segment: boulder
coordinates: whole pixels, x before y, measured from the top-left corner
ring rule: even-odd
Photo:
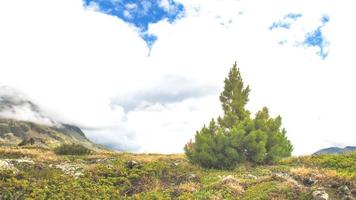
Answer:
[[[313,199],[314,200],[328,200],[329,198],[329,196],[323,188],[318,188],[317,190],[312,193]]]
[[[228,189],[229,192],[235,197],[242,195],[245,191],[244,189],[239,183],[238,179],[231,175],[227,175],[229,176],[220,177],[221,179],[219,183],[217,183],[215,187],[218,189],[224,188]]]
[[[251,174],[247,174],[246,177],[249,179],[257,179],[257,176]]]
[[[140,166],[140,165],[137,161],[131,160],[127,161],[126,164],[127,168],[132,169],[132,168]]]
[[[351,192],[349,188],[345,185],[342,186],[341,186],[337,189],[337,193],[340,195],[344,196],[351,195]]]
[[[347,195],[343,197],[342,196],[342,200],[354,200],[354,199],[351,195]]]
[[[315,184],[317,182],[314,178],[310,177],[303,179],[303,184],[307,186],[311,186]]]

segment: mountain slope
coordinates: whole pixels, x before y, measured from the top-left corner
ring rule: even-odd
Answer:
[[[93,150],[105,149],[102,146],[95,144],[88,139],[79,127],[72,125],[62,123],[52,119],[44,114],[40,107],[35,104],[19,93],[7,87],[0,86],[0,145],[5,146],[26,146],[30,145],[48,148],[53,148],[63,144],[69,144],[73,143],[82,145]]]
[[[356,151],[356,146],[346,146],[345,148],[333,147],[322,149],[314,153],[315,155],[324,154],[341,154],[346,152],[355,151]]]
[[[48,148],[53,148],[61,145],[62,144],[68,144],[73,143],[80,144],[87,147],[91,149],[100,149],[101,147],[95,144],[88,140],[80,128],[71,125],[63,124],[58,125],[54,126],[49,126],[33,123],[34,122],[19,121],[11,119],[6,119],[0,118],[0,145],[5,146],[26,146],[30,145]]]

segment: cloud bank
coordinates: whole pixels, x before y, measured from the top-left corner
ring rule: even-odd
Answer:
[[[55,126],[60,125],[54,121],[46,116],[44,112],[36,105],[31,102],[28,97],[27,97],[22,93],[13,88],[6,87],[0,85],[0,117],[2,118],[15,119],[23,121],[28,121],[40,124],[51,126]]]
[[[172,23],[166,19],[148,23],[147,34],[155,35],[157,39],[151,49],[135,26],[116,16],[102,12],[94,7],[84,7],[82,0],[34,0],[30,2],[25,0],[0,1],[0,84],[8,85],[24,92],[37,104],[47,111],[52,119],[81,126],[91,140],[125,151],[173,153],[182,151],[184,145],[202,125],[222,113],[218,99],[223,84],[223,80],[232,64],[237,61],[245,81],[252,89],[248,106],[254,113],[263,106],[268,106],[273,114],[281,114],[288,135],[295,147],[294,154],[305,154],[334,144],[343,145],[356,145],[355,133],[356,129],[353,125],[353,116],[356,111],[354,89],[355,62],[352,49],[356,44],[355,31],[351,25],[355,17],[352,0],[343,2],[317,0],[312,2],[305,0],[299,1],[225,0],[200,0],[194,1],[186,0],[174,1],[184,5],[185,16]],[[270,29],[271,25],[292,13],[302,15],[295,20],[288,19],[289,28]],[[322,59],[321,48],[325,46],[323,41],[328,41],[327,55]],[[316,36],[317,41],[308,43],[307,36]],[[322,17],[328,15],[329,21],[323,26]],[[320,33],[312,35],[318,29]]]

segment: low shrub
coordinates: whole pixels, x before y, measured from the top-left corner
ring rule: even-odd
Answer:
[[[64,144],[60,146],[56,148],[55,148],[54,152],[58,155],[87,155],[91,153],[91,150],[81,145],[77,144]]]

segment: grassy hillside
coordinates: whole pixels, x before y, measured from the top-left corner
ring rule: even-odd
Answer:
[[[240,166],[233,170],[223,170],[203,169],[187,162],[184,155],[132,154],[104,152],[83,156],[59,156],[48,150],[35,148],[8,148],[2,147],[0,151],[0,199],[213,199],[252,199],[316,199],[318,195],[328,195],[329,199],[351,199],[356,197],[356,154],[308,156],[302,157],[295,157],[284,160],[278,165],[255,166],[249,165]]]

